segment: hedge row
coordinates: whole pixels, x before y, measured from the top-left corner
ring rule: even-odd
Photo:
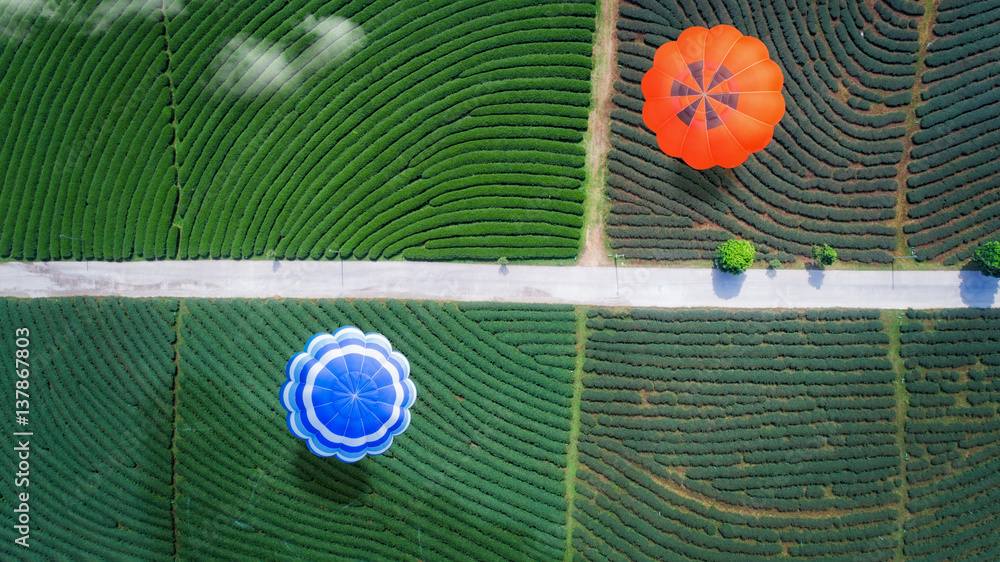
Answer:
[[[1000,497],[1000,480],[997,476],[1000,463],[1000,417],[996,408],[1000,402],[1000,373],[992,366],[984,366],[1000,344],[994,310],[907,311],[921,328],[903,333],[900,354],[909,357],[906,387],[910,400],[905,426],[908,458],[905,469],[908,484],[907,519],[904,529],[903,554],[914,560],[953,559],[975,557],[986,559],[994,557],[995,541],[983,537],[995,537],[998,528],[997,501]]]
[[[869,552],[890,557],[898,543],[877,538],[898,532],[901,470],[893,382],[896,376],[887,357],[889,341],[878,310],[761,311],[618,309],[595,308],[587,311],[587,335],[581,403],[580,462],[576,486],[574,549],[585,559],[594,554],[659,559],[684,557],[713,560],[774,555],[797,547],[803,556],[836,556]]]
[[[731,0],[706,7],[690,3],[670,4],[647,2],[621,7],[619,22],[619,78],[614,87],[608,193],[612,202],[610,224],[649,227],[640,235],[631,229],[609,229],[613,247],[639,259],[667,260],[711,258],[709,245],[680,238],[674,225],[688,219],[719,236],[740,237],[785,256],[807,255],[812,244],[829,243],[839,250],[842,259],[886,263],[896,246],[895,229],[887,222],[895,217],[898,165],[904,155],[905,111],[884,109],[907,104],[914,81],[916,54],[919,49],[914,4],[905,2],[866,4],[854,2],[806,3],[784,1],[751,3],[748,7]],[[654,135],[643,124],[640,116],[643,100],[639,85],[643,73],[651,67],[654,49],[692,25],[712,25],[727,23],[760,38],[785,74],[786,112],[769,147],[729,173],[714,169],[698,172],[659,152]],[[845,89],[850,96],[845,104],[840,95]]]
[[[323,258],[331,247],[346,255],[372,259],[428,250],[423,244],[440,236],[425,231],[464,222],[460,212],[490,207],[504,215],[479,226],[478,234],[489,236],[513,258],[538,259],[572,255],[561,240],[527,249],[506,227],[534,211],[557,210],[568,215],[554,223],[568,225],[582,218],[583,138],[589,104],[595,5],[581,0],[523,1],[402,2],[366,7],[347,4],[330,13],[302,0],[276,4],[253,0],[235,6],[208,4],[181,10],[123,10],[60,26],[56,19],[40,15],[30,43],[11,42],[0,53],[8,72],[0,87],[7,141],[0,150],[0,202],[5,225],[0,231],[0,256],[19,259],[248,258],[268,253],[285,259]],[[475,259],[477,246],[467,239],[464,259]],[[262,73],[261,52],[271,59]],[[402,230],[415,236],[392,238]]]
[[[1000,143],[1000,120],[996,119],[997,83],[1000,67],[997,58],[1000,48],[996,31],[1000,24],[1000,11],[987,9],[983,3],[965,2],[945,3],[938,8],[937,20],[932,29],[933,39],[927,47],[926,70],[923,76],[925,87],[915,114],[920,118],[920,129],[914,134],[907,186],[907,200],[914,205],[907,211],[911,221],[905,227],[909,245],[917,247],[920,260],[943,258],[946,266],[968,258],[979,242],[990,239],[1000,230],[995,179],[1000,170],[993,155]]]

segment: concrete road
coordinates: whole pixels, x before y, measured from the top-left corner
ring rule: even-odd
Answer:
[[[207,260],[117,263],[95,262],[0,262],[0,296],[33,297],[88,295],[139,297],[195,297],[382,298],[559,303],[618,306],[661,307],[794,308],[849,307],[900,309],[911,308],[994,307],[999,280],[969,271],[854,271],[752,270],[738,277],[708,269],[615,267],[500,266],[483,264],[384,262],[295,261],[291,262]]]

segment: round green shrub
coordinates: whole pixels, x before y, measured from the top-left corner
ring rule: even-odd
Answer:
[[[744,240],[737,240],[733,239],[722,242],[717,248],[715,262],[716,267],[725,272],[735,275],[740,275],[751,266],[755,258],[756,251],[754,246],[751,242]]]
[[[821,266],[828,266],[833,264],[837,259],[837,252],[828,244],[823,244],[822,246],[818,245],[812,245],[812,256]]]
[[[986,275],[994,277],[1000,277],[1000,242],[994,241],[989,241],[979,245],[974,254],[973,258],[978,264],[982,272]]]

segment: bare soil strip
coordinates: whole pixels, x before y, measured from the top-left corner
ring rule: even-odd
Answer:
[[[889,350],[888,355],[897,374],[897,379],[893,384],[896,402],[897,445],[900,452],[900,473],[898,477],[902,485],[901,494],[905,503],[908,499],[906,491],[909,487],[906,481],[904,468],[906,464],[905,424],[908,407],[908,397],[905,387],[905,372],[904,361],[899,354],[901,345],[900,327],[905,310],[885,310],[882,314],[882,319],[890,338]],[[898,542],[895,556],[895,560],[903,560],[903,532],[908,514],[904,507],[900,505],[899,516],[899,530],[892,535]]]
[[[572,546],[572,539],[575,522],[573,518],[575,495],[576,474],[579,463],[578,445],[580,432],[580,409],[583,385],[582,380],[585,357],[585,348],[588,331],[586,327],[586,307],[577,307],[576,312],[577,320],[576,325],[577,349],[576,366],[574,371],[573,394],[571,405],[571,420],[570,435],[567,454],[566,483],[567,515],[566,528],[566,543],[564,561],[570,562],[575,552]]]
[[[933,0],[923,0],[925,11],[919,25],[919,50],[917,54],[916,73],[911,102],[907,109],[906,123],[907,131],[904,140],[904,153],[899,165],[896,217],[894,224],[897,230],[897,255],[904,256],[910,255],[910,250],[906,241],[908,236],[902,231],[907,222],[907,215],[909,206],[906,199],[908,173],[907,168],[911,160],[910,154],[913,148],[912,137],[920,129],[919,122],[916,117],[916,109],[920,103],[920,97],[923,89],[922,80],[923,75],[926,70],[925,59],[927,55],[927,47],[931,39],[931,30],[937,15],[937,11]]]
[[[611,264],[607,256],[604,232],[604,221],[607,209],[605,194],[607,155],[610,145],[610,114],[613,85],[618,76],[615,63],[618,43],[616,31],[620,0],[606,0],[601,2],[594,38],[594,67],[592,79],[592,106],[588,121],[588,130],[585,138],[587,179],[584,212],[584,245],[577,265],[592,267]]]

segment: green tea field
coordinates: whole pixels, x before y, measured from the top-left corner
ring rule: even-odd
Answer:
[[[716,1],[637,0],[610,4],[583,0],[343,1],[234,2],[82,0],[68,3],[2,0],[0,9],[0,258],[19,260],[250,259],[373,259],[571,262],[586,246],[590,255],[624,254],[627,259],[658,263],[709,259],[719,242],[733,236],[752,240],[765,260],[802,261],[813,244],[830,243],[844,261],[881,265],[902,254],[945,268],[963,264],[978,245],[1000,233],[997,98],[1000,69],[1000,14],[990,0],[840,0]],[[769,145],[736,168],[698,171],[659,151],[653,132],[643,124],[641,82],[656,49],[690,27],[729,24],[762,41],[784,76],[785,113]]]
[[[575,359],[575,313],[571,307],[527,305],[464,305],[391,301],[151,301],[79,298],[46,300],[0,300],[0,324],[29,328],[31,417],[25,430],[33,430],[30,483],[32,534],[28,554],[39,557],[136,557],[149,560],[247,558],[335,556],[344,559],[448,559],[492,557],[497,560],[562,558],[566,542],[566,470]],[[413,411],[414,422],[387,453],[352,465],[314,455],[288,431],[278,397],[286,362],[312,334],[349,323],[385,334],[409,359],[420,394]],[[11,508],[15,479],[0,480],[0,505]],[[7,524],[0,533],[5,552],[13,542],[15,530]],[[1,466],[4,474],[15,474],[14,456],[4,454]],[[14,385],[3,385],[2,400],[14,405]],[[3,353],[14,356],[13,339],[3,339]]]
[[[185,301],[181,318],[177,409],[176,466],[177,553],[183,558],[268,558],[272,552],[303,559],[326,553],[349,559],[559,559],[565,546],[565,476],[575,348],[573,309],[556,307],[483,307],[425,302],[307,302]],[[348,465],[335,459],[317,457],[287,430],[277,391],[284,379],[284,362],[304,345],[303,336],[347,324],[384,334],[408,358],[419,393],[410,427],[385,454]]]
[[[413,259],[573,258],[579,251],[583,205],[583,136],[589,107],[594,3],[581,1],[287,2],[141,2],[131,9],[107,9],[108,1],[90,0],[51,10],[34,9],[37,3],[0,2],[0,207],[3,211],[0,256],[23,260],[80,259],[242,258],[265,255],[293,259],[329,257],[328,251],[372,259],[402,256]]]
[[[913,246],[919,260],[940,260],[947,266],[969,258],[976,242],[996,236],[998,226],[995,209],[997,166],[996,80],[1000,70],[1000,13],[987,2],[943,0],[935,3],[898,0],[806,2],[790,0],[738,2],[723,0],[712,2],[623,2],[617,27],[619,74],[612,101],[608,188],[611,204],[607,230],[613,250],[641,260],[688,260],[710,257],[719,241],[735,236],[751,240],[772,257],[785,262],[807,254],[811,244],[830,243],[844,259],[875,263],[891,261],[891,255],[909,255]],[[715,168],[700,172],[662,154],[640,116],[644,97],[638,86],[660,44],[674,40],[687,26],[729,24],[761,39],[783,72],[786,113],[767,148],[733,170]]]
[[[997,313],[964,310],[909,312],[901,330],[901,355],[906,359],[906,388],[910,397],[905,426],[906,458],[905,472],[908,486],[903,554],[910,560],[990,559],[1000,557],[1000,544],[996,539],[1000,525],[998,458],[1000,451],[1000,418],[996,415],[1000,400],[1000,324]]]
[[[765,558],[868,560],[988,559],[996,556],[999,403],[994,371],[1000,363],[1000,316],[989,310],[881,311],[846,309],[767,311],[608,309],[547,305],[348,300],[131,299],[0,299],[0,323],[30,330],[30,417],[31,551],[37,559],[136,556],[146,559],[475,559],[724,560]],[[409,359],[419,392],[411,424],[386,453],[350,464],[314,455],[288,431],[278,397],[286,361],[314,333],[347,324],[382,333]],[[13,508],[14,479],[0,479],[0,504]],[[14,404],[14,385],[3,385],[0,400]],[[3,338],[0,352],[14,356],[15,339]],[[13,456],[2,456],[3,473],[14,473]],[[10,545],[16,530],[5,525],[0,538]]]
[[[889,339],[879,311],[847,310],[792,312],[661,311],[640,309],[622,312],[590,311],[581,412],[580,465],[574,514],[578,522],[573,538],[575,548],[584,559],[607,560],[609,552],[628,560],[662,560],[665,552],[699,560],[764,559],[782,555],[798,558],[845,556],[855,560],[891,560],[899,545],[903,487],[897,398],[892,384],[898,376],[887,356]]]
[[[0,462],[0,560],[762,561],[771,559],[850,562],[1000,560],[1000,315],[995,306],[1000,262],[1000,3],[989,0],[0,0],[0,263],[0,356],[10,365],[0,387],[8,438]]]
[[[0,300],[0,323],[5,331],[26,328],[28,347],[16,347],[13,337],[4,337],[0,347],[6,358],[14,357],[17,349],[28,349],[26,385],[7,379],[0,392],[4,403],[28,413],[25,425],[11,426],[34,435],[9,438],[28,441],[27,460],[5,454],[0,462],[3,478],[0,482],[0,505],[10,515],[22,501],[15,501],[15,494],[28,493],[30,540],[27,549],[13,543],[18,534],[10,523],[0,531],[6,558],[16,552],[25,559],[82,558],[105,558],[129,554],[138,558],[164,560],[173,556],[173,482],[174,386],[176,378],[176,300],[135,300],[71,298],[46,300]],[[21,460],[28,461],[27,471],[17,467]]]

